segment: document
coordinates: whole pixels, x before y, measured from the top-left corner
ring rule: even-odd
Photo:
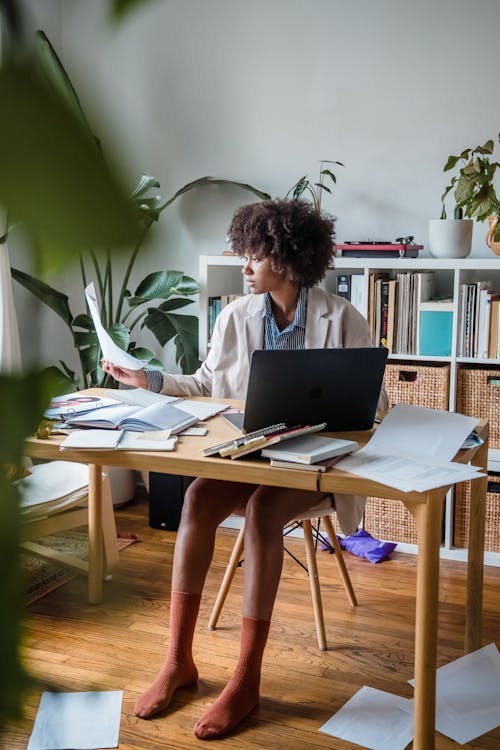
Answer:
[[[174,450],[177,440],[175,436],[171,437],[171,430],[160,430],[156,432],[139,433],[125,430],[116,431],[107,429],[87,429],[75,430],[60,444],[60,450],[71,449],[85,449],[98,450],[102,449],[113,450],[134,450],[167,451]]]
[[[118,367],[134,370],[138,370],[142,368],[147,364],[147,360],[139,360],[117,346],[105,329],[101,321],[94,284],[91,282],[85,289],[85,294],[86,298],[104,359],[108,360]]]
[[[436,729],[460,744],[465,744],[500,725],[500,655],[496,644],[492,643],[484,647],[457,659],[438,669],[436,673]]]
[[[47,692],[43,693],[35,720],[34,727],[26,750],[66,750],[70,748],[81,750],[94,750],[98,748],[118,748],[121,710],[123,693],[118,691],[59,693]]]
[[[398,403],[387,415],[369,442],[359,451],[339,461],[338,468],[406,492],[414,491],[422,492],[435,488],[483,476],[482,468],[451,461],[477,424],[477,419],[459,414]]]
[[[400,697],[365,685],[346,703],[321,727],[319,731],[372,750],[404,750],[413,737],[413,700]]]

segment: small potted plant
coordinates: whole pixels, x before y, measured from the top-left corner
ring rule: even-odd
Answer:
[[[500,166],[498,162],[490,160],[494,149],[494,141],[490,138],[483,145],[465,149],[458,155],[450,155],[444,167],[445,172],[458,168],[458,173],[454,174],[441,197],[442,210],[440,219],[430,220],[429,227],[429,251],[436,257],[447,257],[462,258],[470,255],[472,236],[473,219],[480,221],[488,219],[492,228],[488,234],[489,240],[488,244],[500,240],[500,230],[498,226],[498,215],[500,211],[500,202],[497,196],[493,182],[496,171]],[[445,200],[451,191],[455,201],[452,220],[447,217]]]

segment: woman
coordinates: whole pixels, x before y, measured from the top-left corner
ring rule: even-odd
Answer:
[[[225,307],[217,319],[208,356],[194,375],[173,375],[156,371],[128,371],[103,362],[104,370],[125,384],[180,396],[190,395],[245,399],[251,355],[255,349],[291,349],[371,346],[370,332],[366,321],[350,303],[315,286],[326,274],[332,251],[333,223],[316,213],[310,204],[300,201],[270,200],[241,207],[233,217],[228,237],[235,252],[244,258],[243,272],[250,293]],[[217,527],[229,515],[239,511],[245,515],[245,575],[240,657],[233,676],[221,694],[194,727],[197,738],[210,739],[229,733],[258,703],[261,666],[283,562],[283,527],[291,519],[317,504],[323,496],[316,492],[197,478],[186,491],[174,555],[170,617],[171,634],[166,658],[154,682],[136,704],[135,713],[142,718],[149,718],[167,708],[175,690],[195,683],[199,674],[192,658],[192,641],[205,579],[212,558]],[[335,496],[338,517],[346,533],[352,533],[361,519],[364,500]],[[386,404],[384,393],[378,406],[384,409]]]

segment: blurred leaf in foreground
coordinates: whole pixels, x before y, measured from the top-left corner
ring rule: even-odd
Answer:
[[[119,182],[103,158],[93,136],[62,99],[47,87],[33,64],[25,63],[20,66],[8,66],[0,71],[0,100],[9,104],[2,108],[0,122],[0,161],[2,178],[0,182],[0,201],[16,219],[27,226],[43,250],[50,250],[49,257],[53,266],[74,260],[74,252],[90,247],[130,244],[138,237],[138,217]]]
[[[19,530],[19,506],[16,486],[8,479],[13,470],[21,465],[25,436],[33,433],[50,398],[52,387],[50,378],[41,376],[37,371],[23,376],[0,375],[0,467],[0,525],[2,536],[0,547],[0,567],[2,571],[2,583],[0,590],[1,631],[0,648],[0,726],[4,725],[6,719],[21,715],[21,688],[29,682],[20,661],[20,632],[19,623],[21,618],[23,589],[18,554]]]

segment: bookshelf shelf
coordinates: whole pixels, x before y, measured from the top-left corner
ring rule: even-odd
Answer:
[[[399,363],[406,365],[413,363],[417,366],[448,364],[450,373],[449,410],[455,410],[457,403],[457,376],[461,367],[483,369],[500,369],[500,358],[466,357],[460,355],[460,332],[459,325],[461,284],[475,284],[480,281],[491,281],[495,290],[500,292],[500,261],[494,258],[451,259],[423,257],[415,258],[356,258],[336,257],[322,284],[327,290],[337,293],[337,275],[342,274],[362,276],[364,280],[361,284],[365,299],[364,315],[367,315],[370,273],[384,272],[394,279],[398,273],[409,272],[434,271],[436,293],[453,299],[451,356],[426,356],[394,353],[389,355],[390,364]],[[209,346],[209,299],[223,295],[247,293],[242,274],[243,259],[233,256],[213,256],[201,255],[199,261],[200,297],[199,330],[200,358],[205,357]],[[454,502],[451,492],[446,504],[444,537],[442,557],[460,560],[466,559],[466,550],[453,546],[453,518]],[[500,445],[490,448],[488,468],[489,473],[500,472]],[[486,551],[485,560],[488,564],[500,566],[500,552]],[[400,544],[398,550],[414,551],[415,547],[411,544]],[[500,517],[500,494],[498,512]]]

